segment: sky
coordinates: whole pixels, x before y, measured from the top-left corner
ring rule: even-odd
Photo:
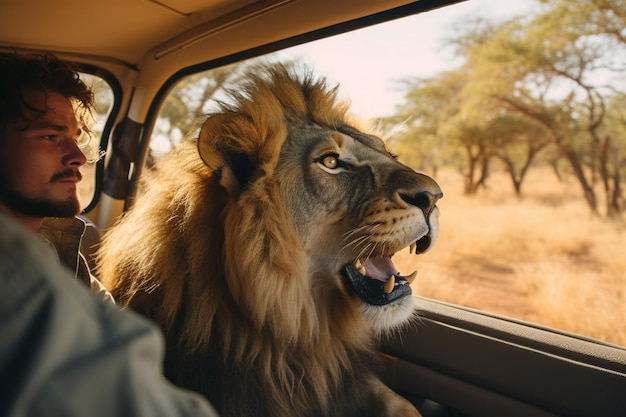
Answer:
[[[340,94],[351,101],[351,112],[360,117],[375,118],[390,115],[403,99],[403,92],[399,90],[397,80],[416,76],[425,77],[434,75],[441,71],[457,67],[459,62],[454,56],[451,48],[442,46],[445,37],[450,34],[451,26],[462,19],[477,15],[502,20],[527,13],[538,5],[537,0],[470,0],[466,2],[333,37],[288,49],[278,54],[280,58],[300,58],[312,67],[317,75],[325,76],[331,85],[339,84]]]

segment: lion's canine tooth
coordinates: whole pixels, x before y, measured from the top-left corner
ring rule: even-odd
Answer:
[[[413,242],[410,246],[409,248],[409,252],[410,254],[414,254],[416,250],[416,242]]]
[[[395,282],[395,276],[393,275],[391,275],[388,280],[384,285],[384,292],[387,293],[387,294],[392,292],[394,288]]]
[[[417,271],[414,271],[414,272],[404,278],[410,283],[412,283],[414,281],[417,274]]]
[[[363,275],[367,274],[366,273],[366,270],[361,261],[357,259],[354,263],[354,267],[357,271]]]

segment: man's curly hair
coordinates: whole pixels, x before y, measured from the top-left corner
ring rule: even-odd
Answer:
[[[86,156],[88,161],[93,162],[99,158],[99,151],[93,139],[93,134],[90,127],[93,123],[94,109],[94,92],[80,78],[76,67],[70,63],[60,60],[54,55],[47,53],[20,54],[16,53],[0,53],[0,132],[4,131],[8,123],[14,123],[18,121],[24,121],[28,124],[34,120],[25,114],[26,108],[36,114],[44,114],[48,109],[36,107],[25,99],[24,93],[28,90],[38,90],[45,94],[52,92],[59,93],[71,101],[75,109],[76,117],[83,135],[79,141],[79,145]]]

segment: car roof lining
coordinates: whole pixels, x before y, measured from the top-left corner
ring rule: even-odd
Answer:
[[[185,0],[118,0],[85,2],[81,0],[64,0],[63,7],[47,0],[21,0],[0,3],[0,49],[40,50],[119,62],[131,68],[140,67],[148,51],[152,58],[160,59],[200,41],[210,57],[210,50],[223,50],[224,42],[209,42],[214,38],[219,41],[221,32],[235,38],[246,35],[249,45],[256,41],[267,43],[413,3],[409,0],[362,0],[358,6],[329,0]],[[458,2],[462,0],[422,0],[413,2],[423,9]],[[227,54],[238,52],[231,49]]]

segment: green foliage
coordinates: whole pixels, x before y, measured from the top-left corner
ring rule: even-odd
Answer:
[[[162,104],[150,144],[150,158],[167,152],[180,141],[183,136],[193,136],[200,124],[211,111],[211,105],[222,98],[225,90],[235,88],[247,71],[266,64],[267,60],[261,58],[236,63],[193,74],[182,79],[173,87]],[[287,61],[285,65],[295,65]]]
[[[554,157],[563,158],[578,181],[591,211],[598,213],[597,182],[602,183],[607,203],[606,215],[622,211],[625,143],[623,118],[613,107],[623,108],[625,86],[623,81],[626,65],[626,0],[544,0],[537,13],[496,23],[477,17],[456,27],[455,35],[447,40],[465,60],[460,68],[429,79],[405,80],[406,102],[391,120],[412,119],[398,141],[414,141],[417,137],[434,138],[440,145],[430,157],[431,165],[452,164],[464,174],[466,179],[466,191],[469,195],[486,182],[493,159],[501,161],[511,176],[515,189],[519,194],[525,173],[542,150],[548,152],[555,167]],[[420,146],[414,146],[415,152],[421,151]]]
[[[163,103],[159,115],[160,122],[157,126],[155,134],[168,138],[171,147],[175,145],[182,135],[190,133],[199,120],[207,111],[207,106],[220,90],[226,88],[239,81],[243,64],[236,63],[229,65],[194,74],[180,80],[172,89]]]
[[[394,116],[383,120],[388,129],[395,132],[391,139],[391,146],[401,154],[405,163],[420,169],[436,171],[439,166],[449,164],[458,158],[455,154],[456,145],[453,140],[446,136],[441,134],[441,127],[459,111],[455,102],[456,95],[464,83],[464,73],[456,71],[443,73],[433,79],[416,79],[403,81],[408,91],[404,105],[400,107]]]

